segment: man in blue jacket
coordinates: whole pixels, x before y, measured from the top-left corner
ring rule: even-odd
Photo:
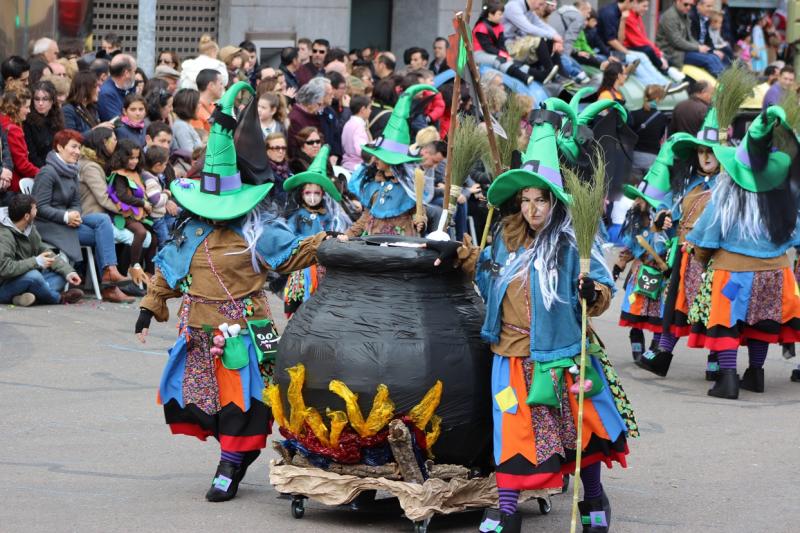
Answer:
[[[110,61],[109,68],[110,77],[103,83],[100,89],[98,103],[98,110],[100,121],[109,121],[121,115],[125,97],[135,91],[135,72],[137,67],[136,60],[127,54],[118,54]]]

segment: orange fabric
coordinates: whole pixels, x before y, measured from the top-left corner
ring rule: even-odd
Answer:
[[[679,282],[677,297],[675,303],[675,310],[681,312],[685,315],[689,315],[689,305],[686,296],[686,292],[685,277],[691,257],[689,253],[684,253],[681,258]]]
[[[220,358],[216,358],[215,363],[215,372],[219,388],[220,407],[224,407],[230,403],[234,403],[243,411],[245,411],[244,397],[239,370],[230,370],[224,367]]]
[[[731,313],[731,301],[723,294],[722,289],[726,286],[729,281],[731,276],[730,272],[722,270],[715,270],[713,274],[710,313],[706,328],[710,329],[716,326],[731,327],[730,321]]]
[[[800,295],[798,295],[798,285],[793,272],[789,267],[783,268],[782,310],[782,323],[785,324],[791,320],[796,318],[800,318]]]
[[[189,124],[196,129],[201,130],[205,130],[206,132],[210,132],[210,124],[209,120],[215,108],[215,103],[205,104],[200,100],[196,114],[196,118],[189,121]]]
[[[513,414],[507,412],[502,414],[502,438],[503,448],[500,460],[504,463],[519,452],[534,465],[538,464],[535,445],[535,436],[532,425],[531,409],[526,402],[528,394],[524,373],[522,358],[509,358],[509,384],[514,390],[518,401],[517,412]]]
[[[585,398],[584,402],[582,444],[582,448],[585,449],[591,439],[592,435],[597,435],[600,439],[611,440],[601,421],[600,417],[590,398]],[[578,416],[578,395],[568,393],[568,397],[573,418],[577,428]],[[572,375],[565,371],[565,387],[568,391],[569,388],[575,381]],[[587,357],[587,364],[591,364],[588,355]]]

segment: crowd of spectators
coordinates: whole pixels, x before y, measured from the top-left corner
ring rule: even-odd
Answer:
[[[323,39],[303,39],[279,52],[279,66],[261,65],[253,42],[221,46],[208,35],[200,36],[195,57],[182,58],[172,50],[160,50],[152,77],[141,70],[118,36],[109,33],[97,51],[87,51],[42,37],[31,44],[29,57],[13,56],[2,58],[0,116],[0,303],[30,304],[78,301],[81,292],[74,287],[88,272],[88,257],[93,259],[105,301],[132,302],[152,275],[152,257],[168,240],[182,209],[171,198],[169,187],[174,178],[198,174],[216,103],[230,85],[240,80],[252,84],[264,146],[276,185],[270,195],[270,207],[281,212],[291,200],[280,186],[291,175],[306,169],[325,143],[330,146],[329,175],[344,194],[343,211],[356,218],[362,206],[347,190],[347,175],[366,162],[360,148],[381,135],[400,92],[415,84],[440,84],[438,93],[423,90],[417,97],[409,120],[422,160],[421,167],[436,182],[438,200],[443,196],[452,85],[447,75],[452,68],[451,42],[441,36],[431,40],[430,47],[409,47],[399,59],[392,52],[371,47],[346,51]],[[629,124],[638,136],[632,167],[641,173],[650,166],[667,132],[696,132],[710,103],[714,83],[695,80],[690,85],[681,67],[694,64],[716,77],[735,60],[744,63],[764,78],[755,95],[764,106],[780,101],[796,90],[791,47],[785,43],[785,13],[753,14],[732,21],[731,10],[710,0],[676,0],[660,14],[655,35],[649,34],[644,21],[651,8],[649,0],[617,0],[595,11],[587,0],[559,4],[551,0],[488,0],[473,27],[473,48],[492,113],[499,113],[508,98],[522,99],[525,110],[538,105],[524,89],[595,85],[598,97],[626,103],[622,89],[630,75],[645,85],[643,107],[629,110]],[[462,236],[469,216],[480,226],[486,215],[486,175],[474,175],[459,198],[456,237]],[[688,90],[686,98],[668,114],[658,107],[667,94]],[[464,91],[460,111],[473,108],[469,91]]]

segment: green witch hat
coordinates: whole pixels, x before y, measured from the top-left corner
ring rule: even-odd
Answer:
[[[408,121],[414,96],[421,91],[427,90],[438,93],[437,89],[429,85],[417,84],[408,88],[400,95],[382,135],[369,144],[362,146],[362,151],[374,156],[385,163],[391,165],[397,165],[405,163],[421,161],[417,154],[412,152],[410,146],[411,141]]]
[[[627,184],[623,188],[623,194],[630,199],[642,198],[655,209],[668,209],[672,203],[672,196],[670,182],[670,168],[674,162],[673,145],[676,136],[671,136],[662,146],[654,162],[637,187]]]
[[[601,113],[613,107],[619,112],[622,120],[627,121],[627,110],[617,102],[610,100],[599,100],[580,110],[580,102],[581,98],[593,92],[595,88],[587,87],[578,91],[568,104],[559,98],[548,98],[544,103],[545,108],[563,113],[570,124],[560,130],[558,137],[558,147],[562,155],[571,163],[576,163],[581,154],[581,147],[594,138],[594,134],[588,125]]]
[[[563,180],[559,167],[556,131],[561,127],[561,116],[555,112],[542,109],[538,109],[531,113],[530,119],[533,129],[526,152],[522,155],[522,168],[508,170],[496,178],[488,190],[487,195],[490,204],[499,206],[515,195],[521,189],[530,188],[549,189],[560,200],[569,205],[572,200],[571,196],[564,191]]]
[[[708,111],[703,123],[696,136],[683,132],[674,135],[678,136],[673,144],[673,150],[676,156],[682,159],[690,159],[698,147],[704,146],[712,149],[720,143],[719,126],[717,118],[717,110],[712,106]]]
[[[780,186],[788,177],[792,161],[791,157],[785,152],[773,151],[773,134],[777,125],[784,128],[789,132],[793,132],[786,121],[785,111],[780,106],[770,106],[753,121],[739,146],[733,147],[717,145],[712,148],[721,165],[737,185],[750,192],[767,192]]]
[[[257,184],[244,183],[237,166],[237,157],[233,137],[237,122],[232,113],[235,99],[239,92],[246,90],[254,94],[252,87],[247,82],[238,82],[227,90],[218,103],[213,115],[213,121],[208,140],[204,166],[199,180],[183,178],[172,182],[170,189],[176,201],[185,209],[200,216],[214,220],[228,220],[240,217],[253,209],[268,193],[272,187],[273,183]]]
[[[287,179],[283,184],[284,190],[289,191],[308,183],[319,185],[327,193],[337,202],[341,200],[341,194],[327,175],[327,164],[330,152],[330,148],[327,144],[322,146],[319,152],[306,171],[294,175]]]

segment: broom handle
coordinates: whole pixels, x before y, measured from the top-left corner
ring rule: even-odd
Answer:
[[[481,251],[485,248],[489,232],[491,225],[495,207],[490,205],[483,231],[480,246]]]
[[[587,301],[581,297],[581,308],[582,312],[581,323],[581,347],[578,402],[578,413],[575,467],[570,532],[576,533],[578,512],[579,494],[578,483],[581,471],[584,404],[584,385],[586,358],[587,322]],[[589,261],[582,259],[581,262]],[[581,270],[589,270],[583,268]]]

